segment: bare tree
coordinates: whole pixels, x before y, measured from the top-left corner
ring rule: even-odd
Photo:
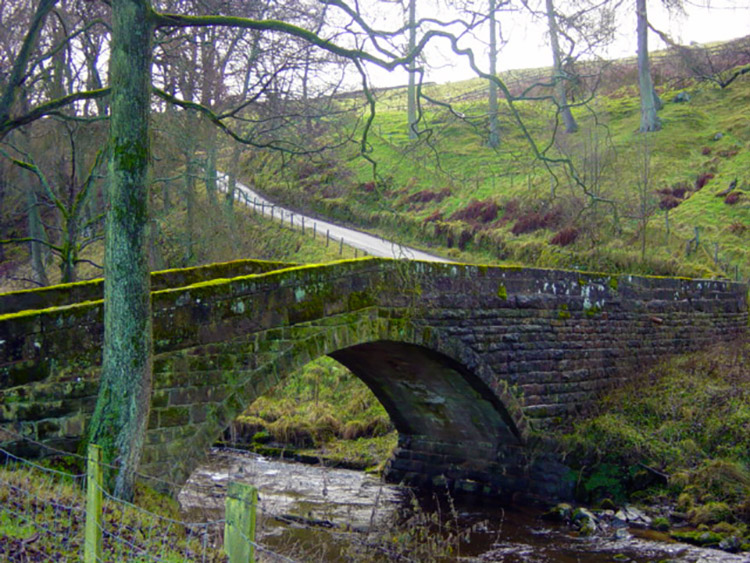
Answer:
[[[495,148],[499,146],[500,142],[498,112],[499,114],[498,101],[498,89],[497,84],[491,80],[489,82],[489,136],[488,143],[490,147]],[[496,0],[489,0],[489,33],[490,37],[489,46],[489,61],[490,67],[489,71],[492,76],[497,76],[497,58],[498,54],[497,39],[497,24],[496,17],[497,5]]]
[[[637,32],[637,59],[639,88],[641,104],[641,117],[640,132],[646,132],[655,131],[661,129],[661,124],[657,114],[658,107],[660,103],[656,95],[651,74],[648,47],[648,22],[646,0],[636,0]]]
[[[545,0],[545,4],[549,35],[553,58],[555,101],[562,116],[566,133],[575,133],[578,129],[578,124],[573,116],[567,100],[566,81],[567,77],[563,64],[564,56],[559,41],[559,28],[553,0]]]
[[[418,135],[417,128],[417,118],[416,65],[416,59],[411,59],[409,67],[407,94],[407,122],[409,138],[416,139]],[[411,53],[415,50],[416,42],[417,27],[416,20],[416,0],[408,0],[408,27],[409,31],[408,52]]]

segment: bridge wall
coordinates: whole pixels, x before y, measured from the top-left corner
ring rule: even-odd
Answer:
[[[21,311],[56,307],[89,301],[95,301],[103,299],[103,279],[99,279],[50,286],[36,289],[18,291],[0,294],[0,316]],[[259,260],[238,260],[229,262],[193,267],[159,271],[151,273],[151,287],[153,292],[169,288],[182,287],[216,279],[225,279],[261,273],[294,266],[294,264]]]
[[[527,490],[548,496],[563,493],[564,468],[541,453],[545,429],[558,427],[607,388],[624,382],[630,375],[660,359],[745,334],[748,318],[746,286],[723,281],[619,276],[520,268],[496,268],[365,259],[209,282],[154,293],[155,389],[142,470],[174,480],[184,479],[205,449],[243,408],[297,367],[328,353],[351,367],[380,397],[400,430],[399,446],[390,465],[391,477],[421,484],[449,483],[463,490]],[[38,440],[73,447],[94,405],[101,334],[101,303],[87,303],[70,307],[0,316],[0,426]]]

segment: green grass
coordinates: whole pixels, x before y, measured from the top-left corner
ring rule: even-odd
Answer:
[[[620,501],[628,498],[675,506],[674,511],[696,528],[726,524],[732,524],[734,534],[744,536],[746,544],[750,539],[750,373],[750,341],[718,344],[708,351],[675,358],[653,369],[638,380],[614,391],[601,402],[597,411],[576,423],[573,430],[561,438],[568,462],[580,469],[580,494],[588,501],[615,496]],[[667,476],[666,483],[654,477],[653,469]]]
[[[572,136],[561,133],[551,142],[553,111],[545,102],[517,102],[517,108],[541,151],[546,147],[549,158],[568,158],[585,182],[587,190],[612,203],[594,203],[559,164],[550,166],[557,180],[533,154],[507,108],[501,109],[501,146],[496,151],[486,146],[487,112],[481,81],[429,86],[430,95],[447,101],[479,92],[468,100],[455,102],[454,107],[464,119],[434,105],[425,105],[425,134],[417,141],[409,141],[405,132],[404,91],[392,90],[384,96],[369,137],[370,155],[377,163],[376,189],[363,190],[363,184],[373,181],[372,165],[358,157],[355,147],[326,155],[324,165],[311,174],[309,161],[289,161],[276,176],[253,179],[276,197],[417,246],[433,249],[463,261],[512,262],[549,267],[579,267],[588,269],[691,276],[733,276],[735,265],[743,276],[750,275],[750,247],[747,243],[750,221],[750,126],[742,115],[750,100],[750,77],[743,77],[724,90],[694,81],[688,88],[692,101],[685,103],[670,102],[677,92],[668,85],[659,87],[666,106],[660,113],[664,129],[647,135],[638,133],[640,115],[637,89],[629,86],[597,95],[587,107],[574,109],[582,130]],[[520,207],[520,215],[559,205],[563,211],[559,221],[535,231],[515,236],[512,230],[519,217],[503,212],[497,220],[481,226],[449,218],[475,200],[494,200],[506,211],[509,205]],[[657,191],[683,182],[692,187],[698,174],[711,171],[715,178],[669,212],[669,234]],[[634,250],[640,245],[638,181],[642,178],[646,152],[650,161],[646,199],[648,217],[645,256]],[[736,177],[745,194],[735,206],[714,195]],[[568,226],[580,230],[577,240],[569,246],[548,248],[555,233]],[[408,196],[426,190],[437,192],[446,188],[452,193],[442,200],[416,204],[407,202]],[[687,245],[698,227],[703,248],[688,254]],[[472,231],[461,248],[445,232]],[[441,214],[442,234],[436,233],[435,224],[424,221],[435,214]]]
[[[303,369],[290,376],[279,386],[254,402],[233,424],[233,433],[238,442],[254,446],[260,452],[271,453],[279,448],[292,449],[301,456],[318,457],[346,465],[365,468],[380,465],[389,458],[396,441],[396,434],[385,410],[368,388],[348,370],[330,358],[324,357],[306,365]]]
[[[80,561],[83,553],[85,516],[85,493],[73,479],[61,473],[50,473],[38,467],[7,464],[0,471],[0,557],[13,554],[16,560],[29,560]],[[103,557],[109,561],[151,561],[155,557],[175,563],[187,560],[226,561],[223,550],[210,539],[211,547],[203,546],[203,538],[200,533],[190,533],[188,527],[174,524],[181,519],[176,502],[140,485],[136,489],[135,505],[104,500],[102,529],[106,532],[103,537]]]

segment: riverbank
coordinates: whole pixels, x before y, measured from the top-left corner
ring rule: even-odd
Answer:
[[[750,550],[750,342],[721,343],[706,351],[671,359],[648,371],[627,386],[614,390],[565,432],[557,436],[561,454],[577,475],[576,501],[599,510],[601,528],[612,532],[605,524],[628,506],[638,506],[647,519],[637,525],[674,540],[736,552]],[[382,468],[397,440],[383,408],[357,379],[336,363],[326,359],[293,376],[286,385],[256,402],[233,426],[234,444],[243,443],[259,454],[331,466],[375,470]],[[571,513],[562,519],[580,533],[581,521]]]
[[[560,437],[567,463],[578,471],[577,499],[590,505],[612,507],[630,502],[645,507],[650,518],[648,526],[667,534],[674,539],[697,545],[715,547],[733,552],[750,551],[750,344],[745,340],[717,344],[707,351],[674,358],[655,367],[636,380],[612,392],[569,432]]]

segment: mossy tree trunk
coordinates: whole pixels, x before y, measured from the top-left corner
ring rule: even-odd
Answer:
[[[655,131],[661,128],[660,121],[657,115],[657,111],[659,103],[655,94],[650,68],[648,49],[648,25],[646,0],[636,0],[637,26],[637,52],[638,72],[641,107],[641,119],[640,132],[646,132]]]
[[[119,467],[115,476],[110,471],[106,481],[116,497],[131,499],[149,412],[152,374],[152,328],[148,263],[148,203],[149,121],[152,49],[151,9],[148,0],[112,0],[112,34],[110,63],[111,105],[110,138],[111,155],[106,224],[105,269],[104,343],[102,373],[97,403],[90,426],[89,439],[103,448],[104,460]]]
[[[28,223],[28,233],[30,238],[34,239],[29,243],[32,269],[33,281],[42,286],[50,285],[46,272],[44,254],[44,243],[47,239],[46,231],[43,226],[36,189],[32,184],[26,187],[27,193]]]

